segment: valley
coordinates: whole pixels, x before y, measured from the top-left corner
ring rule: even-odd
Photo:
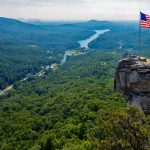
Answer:
[[[149,145],[149,137],[150,130],[147,116],[143,116],[142,112],[137,108],[132,106],[128,106],[123,96],[114,90],[114,77],[118,61],[122,58],[122,55],[132,49],[132,53],[137,53],[136,40],[136,36],[138,32],[137,22],[115,22],[91,20],[86,22],[56,23],[39,23],[32,21],[32,24],[8,18],[0,18],[0,89],[6,89],[0,92],[0,150],[56,150],[60,149],[65,150],[114,150],[118,149],[123,150],[146,150]],[[146,35],[142,38],[142,45],[141,56],[150,57],[149,30],[145,30],[141,33]]]
[[[76,41],[80,44],[80,48],[84,48],[82,53],[82,50],[75,50],[65,51],[63,58],[64,59],[62,59],[60,64],[56,64],[56,66],[63,65],[64,65],[64,64],[66,61],[68,56],[75,56],[82,55],[88,53],[89,49],[88,44],[97,38],[102,34],[105,34],[103,33],[110,31],[108,29],[104,30],[97,30],[95,31],[96,33],[87,39],[80,41]],[[50,67],[54,65],[52,64],[48,64],[50,65],[40,67],[42,68],[42,69],[34,74],[32,73],[34,72],[31,72],[26,75],[25,76],[24,78],[20,80],[21,82],[26,81],[31,78],[34,78],[43,76],[47,70],[51,69],[52,70],[56,70],[56,67]],[[11,89],[12,91],[12,89],[14,85],[13,84],[0,91],[0,96],[6,95]],[[34,47],[38,47],[37,46],[33,45],[28,45],[28,46],[36,48]],[[16,81],[14,82],[18,82],[20,81]]]

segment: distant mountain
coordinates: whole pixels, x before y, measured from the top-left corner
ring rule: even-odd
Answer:
[[[37,20],[26,20],[22,22],[24,22],[33,24],[38,25],[56,25],[69,24],[74,24],[79,22],[67,21],[51,21]]]
[[[79,45],[77,42],[78,39],[83,39],[89,36],[90,36],[89,30],[82,34],[82,27],[79,27],[72,23],[62,24],[57,24],[53,23],[49,25],[37,25],[29,23],[27,23],[13,19],[0,17],[0,45],[4,45],[6,46],[12,44],[17,44],[32,45],[36,45],[51,49],[54,51],[56,50],[59,51],[63,51],[67,49],[70,49],[78,47]]]
[[[115,26],[115,23],[113,23],[108,21],[104,21],[92,20],[88,20],[90,21],[78,23],[79,26],[84,28],[88,28],[89,30],[93,30],[106,29],[107,28],[108,29],[109,28],[110,29]]]
[[[7,18],[1,17],[0,18],[0,44],[2,45],[6,45],[22,43],[30,44],[35,43],[35,41],[34,36],[35,38],[41,33],[43,33],[47,31],[43,27],[36,25],[27,23],[14,19]],[[39,37],[37,42],[36,42],[37,44],[39,40],[40,42],[40,37]]]
[[[108,21],[102,21],[94,20],[90,20],[85,23],[92,24],[96,24],[99,23],[97,24],[102,23],[113,23]]]
[[[70,49],[78,48],[79,47],[79,43],[77,41],[85,39],[93,35],[95,29],[96,30],[110,29],[110,33],[106,33],[102,36],[101,36],[89,44],[90,48],[101,49],[115,49],[119,47],[119,44],[120,40],[123,44],[123,48],[135,48],[137,44],[136,44],[138,33],[138,24],[135,22],[114,22],[106,21],[90,20],[86,22],[60,22],[62,23],[51,22],[50,24],[46,24],[42,23],[38,25],[20,21],[13,19],[0,17],[0,44],[3,45],[1,44],[7,45],[11,43],[23,43],[26,45],[38,45],[43,47],[52,49],[52,51],[56,52],[60,51],[61,52]],[[143,41],[142,43],[149,48],[149,38],[149,34],[145,34],[143,33],[147,31],[146,30],[141,32],[145,35],[142,39]]]
[[[0,17],[0,33],[3,32],[3,33],[6,32],[8,33],[13,32],[25,32],[29,31],[28,32],[40,30],[41,31],[45,29],[39,26],[27,23],[22,22],[17,20],[8,18]]]

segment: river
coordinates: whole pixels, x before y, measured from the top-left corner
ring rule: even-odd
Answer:
[[[89,43],[98,38],[98,37],[106,32],[111,31],[108,29],[104,29],[106,30],[94,30],[95,32],[95,34],[88,38],[84,40],[78,41],[78,43],[79,43],[81,48],[89,49],[89,45],[88,47]]]
[[[80,44],[80,48],[85,48],[87,51],[89,49],[88,44],[89,46],[89,43],[98,38],[98,37],[106,32],[111,31],[108,29],[104,29],[106,30],[94,30],[95,34],[94,32],[94,35],[93,35],[88,38],[84,40],[76,41]],[[66,51],[61,62],[61,66],[62,65],[66,62],[68,54],[70,53],[70,51]]]
[[[67,58],[68,55],[70,51],[66,51],[61,62],[61,66],[62,65],[66,62]]]
[[[106,30],[94,30],[95,32],[95,34],[88,38],[84,40],[78,41],[78,44],[79,42],[81,48],[84,48],[88,50],[89,48],[88,46],[90,42],[91,42],[99,37],[100,35],[105,33],[106,32],[111,31],[108,29],[104,29]],[[4,90],[0,91],[0,96],[4,95],[6,93],[12,89],[13,87],[13,85],[9,85],[11,86],[6,87]],[[72,51],[66,51],[64,55],[60,65],[62,65],[66,62],[67,58],[67,57],[70,53]],[[32,77],[36,77],[39,76],[39,77],[43,75],[48,68],[44,69],[43,69],[38,72],[34,75],[32,75]],[[21,81],[25,81],[29,79],[31,77],[26,76],[26,77],[21,80]]]

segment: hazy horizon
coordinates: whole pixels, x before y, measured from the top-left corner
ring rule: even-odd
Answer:
[[[145,13],[150,14],[150,8],[149,10],[150,1],[148,0],[139,1],[135,0],[130,1],[130,0],[97,0],[75,0],[77,1],[71,0],[41,0],[43,1],[37,0],[38,1],[30,0],[0,0],[0,16],[3,17],[19,19],[39,20],[48,21],[78,21],[97,20],[124,21],[135,21],[139,19],[139,12],[140,10],[144,12]]]
[[[57,20],[43,19],[39,19],[33,18],[33,19],[19,18],[11,18],[9,19],[14,19],[19,20],[25,22],[40,22],[47,23],[45,22],[49,23],[47,22],[58,23],[56,22],[60,23],[64,23],[62,22],[67,23],[79,23],[77,22],[82,23],[82,22],[85,23],[83,22],[95,21],[99,21],[114,22],[138,22],[138,20],[100,20],[96,19],[82,20]]]

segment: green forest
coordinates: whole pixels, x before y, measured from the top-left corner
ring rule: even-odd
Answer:
[[[39,70],[43,66],[49,65],[53,63],[59,63],[61,60],[66,50],[78,49],[80,45],[77,41],[85,39],[94,34],[94,30],[110,29],[110,32],[106,33],[93,41],[88,46],[93,49],[104,50],[109,51],[118,49],[120,46],[119,42],[122,42],[122,49],[131,49],[136,50],[137,36],[138,32],[137,23],[135,22],[118,22],[100,21],[92,20],[87,22],[75,23],[61,23],[55,24],[51,23],[47,24],[33,24],[27,23],[12,19],[0,17],[0,79],[0,90],[2,90],[6,87],[14,83],[19,80],[23,79],[29,73],[33,74]],[[141,40],[142,46],[145,50],[149,50],[150,47],[149,42],[149,30],[143,30],[141,34],[144,35]]]
[[[62,23],[58,24],[31,24],[7,18],[0,18],[0,91],[12,84],[14,85],[12,90],[5,95],[0,96],[0,150],[150,150],[150,131],[149,116],[144,116],[143,112],[134,106],[128,106],[123,96],[114,90],[114,79],[117,63],[122,58],[122,54],[129,49],[136,53],[138,52],[135,45],[137,30],[137,23],[132,23],[126,22],[120,23],[92,20],[87,22],[66,24]],[[110,29],[110,31],[99,37],[89,44],[90,49],[86,51],[79,48],[78,40],[83,40],[94,34],[94,30],[100,30],[102,29]],[[29,73],[35,74],[44,66],[53,64],[57,63],[59,67],[55,70],[48,69],[43,76],[29,79],[25,81],[20,81]],[[150,52],[149,37],[145,36],[142,40],[144,50],[141,48],[141,56],[150,57]],[[68,56],[67,61],[62,66],[60,63],[66,50],[77,50],[85,53],[81,55],[75,56]],[[119,41],[122,41],[123,45],[122,49],[119,49]],[[144,30],[147,34],[150,31]]]
[[[46,76],[21,83],[16,83],[14,90],[5,97],[1,97],[0,104],[1,109],[0,114],[1,118],[0,119],[1,125],[0,134],[1,140],[0,145],[0,149],[5,150],[11,150],[15,148],[17,150],[26,150],[30,149],[35,150],[52,150],[56,149],[71,150],[91,150],[95,149],[104,150],[110,149],[114,150],[118,149],[121,150],[144,150],[149,148],[149,137],[150,130],[148,122],[148,118],[143,118],[142,112],[140,112],[137,108],[131,107],[127,107],[126,103],[122,96],[115,92],[113,87],[114,83],[114,75],[117,62],[121,56],[119,52],[115,51],[110,52],[100,51],[94,51],[81,56],[70,57],[66,64],[54,72],[48,71]]]

